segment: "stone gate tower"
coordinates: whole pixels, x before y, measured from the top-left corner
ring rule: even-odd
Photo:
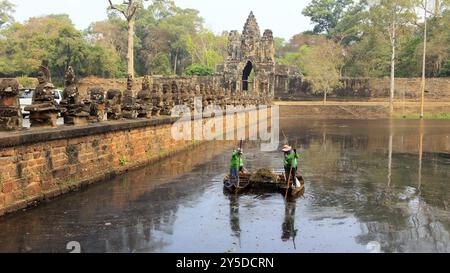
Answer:
[[[255,95],[273,95],[274,91],[275,54],[273,34],[271,30],[265,30],[262,36],[257,21],[252,11],[245,24],[242,34],[234,30],[229,33],[228,42],[228,56],[224,63],[218,66],[217,72],[223,76],[223,87],[234,92],[245,92]]]

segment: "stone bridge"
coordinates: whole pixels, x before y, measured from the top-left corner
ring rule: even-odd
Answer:
[[[145,118],[149,119],[161,116],[171,116],[174,106],[184,106],[194,112],[194,101],[197,96],[202,98],[202,110],[210,106],[219,106],[223,111],[228,106],[238,107],[270,105],[277,89],[289,86],[289,80],[301,80],[301,75],[295,68],[284,66],[279,66],[275,64],[273,35],[271,30],[265,30],[262,36],[255,17],[251,11],[241,35],[238,31],[230,31],[228,46],[228,56],[224,63],[218,66],[216,75],[207,77],[169,77],[149,76],[136,80],[129,76],[126,81],[114,80],[96,80],[88,79],[78,83],[74,69],[68,67],[65,77],[65,88],[63,94],[63,99],[59,105],[55,102],[52,93],[54,87],[51,83],[51,79],[48,61],[44,60],[39,68],[38,84],[33,95],[32,104],[24,109],[30,112],[30,119],[31,127],[56,127],[58,115],[63,116],[65,125],[82,125],[110,120]],[[18,130],[22,128],[22,117],[18,97],[18,83],[13,79],[4,79],[0,84],[0,130]]]

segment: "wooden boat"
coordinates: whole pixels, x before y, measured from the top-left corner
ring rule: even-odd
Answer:
[[[296,187],[292,187],[292,184],[291,186],[288,190],[288,197],[294,198],[298,198],[304,194],[305,188],[305,182],[302,176],[297,176],[298,181]],[[284,180],[284,176],[283,174],[283,179],[285,183],[280,185],[279,189],[284,196],[286,194],[286,190],[288,186],[287,183],[288,182]]]
[[[236,178],[232,178],[228,175],[224,177],[224,189],[231,193],[236,194],[234,193],[242,192],[250,187],[251,183],[250,182],[251,173],[241,173],[243,172],[239,173],[239,184]]]

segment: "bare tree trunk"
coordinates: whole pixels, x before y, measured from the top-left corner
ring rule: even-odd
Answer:
[[[395,71],[396,51],[396,26],[394,21],[392,28],[391,45],[392,50],[391,63],[390,87],[390,99],[389,103],[390,111],[390,115],[392,116],[394,111],[394,107],[395,89]]]
[[[324,98],[323,103],[325,105],[327,101],[327,93],[325,90],[324,94]]]
[[[424,9],[424,40],[423,55],[422,72],[421,93],[421,110],[420,117],[423,118],[424,116],[424,107],[425,97],[426,77],[426,62],[427,42],[427,9],[426,11],[427,4],[427,0],[425,0]]]
[[[441,0],[435,0],[434,13],[435,13],[434,16],[440,16],[441,10],[440,11],[441,5]]]
[[[128,47],[127,56],[128,70],[128,74],[133,76],[134,78],[134,20],[133,18],[128,21]]]
[[[174,64],[174,75],[178,74],[177,73],[177,69],[178,55],[178,49],[176,52]]]

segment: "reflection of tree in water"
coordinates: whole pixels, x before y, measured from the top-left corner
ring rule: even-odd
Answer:
[[[308,132],[307,139],[302,139],[302,143],[308,143],[302,159],[302,172],[310,182],[308,190],[312,207],[341,207],[345,213],[351,213],[361,222],[362,235],[356,238],[358,243],[365,245],[371,241],[381,242],[383,252],[412,252],[416,251],[445,252],[450,251],[450,220],[447,201],[450,197],[450,189],[446,181],[450,181],[450,168],[441,151],[448,139],[435,136],[429,138],[425,135],[422,149],[429,152],[424,152],[421,165],[421,175],[419,175],[419,132],[398,132],[394,134],[391,173],[391,183],[389,183],[388,174],[389,136],[385,134],[368,134],[369,130],[361,130],[356,134],[349,135],[329,129],[323,130],[319,129]],[[304,131],[303,127],[285,131],[292,136]]]

